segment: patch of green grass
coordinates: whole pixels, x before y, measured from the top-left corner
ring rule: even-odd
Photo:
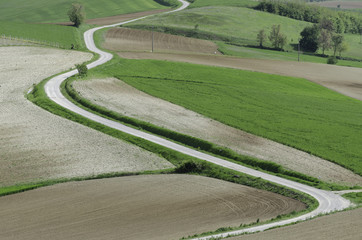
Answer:
[[[152,17],[125,25],[131,27],[149,28],[154,26],[160,30],[164,30],[175,29],[175,33],[179,30],[184,31],[189,31],[194,30],[196,23],[198,27],[197,33],[211,39],[219,39],[245,45],[258,45],[256,38],[259,30],[264,29],[269,35],[272,25],[281,25],[281,31],[287,35],[289,43],[292,39],[297,40],[301,31],[307,26],[312,24],[295,20],[275,15],[246,8],[217,6],[209,6],[211,7],[194,8],[168,15],[161,15]]]
[[[266,59],[275,60],[294,61],[298,61],[298,53],[295,51],[290,51],[286,52],[264,49],[247,47],[232,45],[225,43],[226,42],[216,41],[219,48],[219,51],[226,55],[247,58]],[[301,53],[299,57],[301,62],[326,63],[327,61],[327,57],[321,57],[313,55]],[[337,65],[343,66],[356,67],[362,68],[362,61],[355,61],[339,60]]]
[[[208,6],[224,6],[243,7],[254,7],[258,5],[258,2],[253,0],[194,0],[194,1],[190,6],[189,8],[196,8]]]
[[[362,102],[350,98],[334,92],[304,79],[288,77],[231,69],[162,61],[148,60],[121,60],[97,68],[97,72],[110,76],[114,76],[139,89],[149,94],[182,106],[226,124],[246,131],[296,148],[339,164],[361,175],[362,171],[362,137]]]
[[[80,49],[85,49],[85,46],[83,42],[83,31],[86,30],[87,26],[83,26],[80,28],[70,27],[57,25],[43,24],[18,23],[8,22],[4,22],[0,21],[0,35],[10,36],[15,37],[43,42],[52,43],[58,43],[61,48],[70,49],[72,44],[76,45]]]
[[[74,0],[53,0],[49,1],[39,0],[31,0],[33,1],[25,0],[0,0],[0,21],[48,23],[55,22],[64,22],[69,21],[67,14],[67,12]],[[95,0],[76,0],[85,7],[86,18],[91,19],[112,16],[129,13],[130,13],[167,8],[159,4],[152,0],[101,0],[103,1]]]
[[[351,192],[353,193],[348,193],[343,195],[343,197],[347,198],[348,199],[352,202],[358,205],[361,205],[362,203],[362,192]]]

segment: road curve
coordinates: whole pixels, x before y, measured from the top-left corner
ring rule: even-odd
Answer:
[[[308,194],[317,199],[319,203],[319,207],[313,211],[304,215],[294,218],[273,223],[241,230],[199,238],[196,239],[209,239],[213,237],[225,237],[229,235],[240,234],[244,232],[249,232],[262,231],[272,227],[279,226],[307,219],[322,213],[338,210],[342,210],[352,205],[349,201],[332,192],[322,190],[288,180],[252,169],[191,149],[167,140],[123,125],[119,123],[104,118],[89,112],[73,104],[63,96],[60,90],[60,86],[62,82],[73,75],[77,74],[77,69],[69,72],[59,75],[49,80],[45,86],[45,92],[50,99],[59,105],[84,117],[120,131],[136,136],[168,148],[227,168],[260,178],[291,188],[295,189]],[[145,17],[110,25],[94,28],[84,33],[84,37],[87,48],[91,51],[100,55],[99,59],[87,65],[89,69],[103,64],[112,59],[113,55],[109,53],[102,51],[96,47],[93,38],[94,32],[103,28],[114,27],[141,19]],[[184,0],[179,0],[182,4],[181,8],[165,13],[167,14],[185,9],[190,4]]]

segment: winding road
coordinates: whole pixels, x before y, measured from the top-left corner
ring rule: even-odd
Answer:
[[[49,80],[45,86],[45,90],[48,97],[57,104],[84,117],[120,131],[136,136],[171,149],[224,167],[273,182],[309,194],[319,201],[319,207],[313,211],[304,215],[290,219],[245,229],[196,239],[209,239],[213,237],[225,237],[229,235],[234,235],[249,232],[262,231],[272,227],[279,226],[307,219],[323,213],[338,210],[342,210],[349,207],[352,203],[335,193],[318,189],[268,174],[233,163],[186,147],[164,139],[123,125],[119,123],[104,118],[89,112],[75,105],[64,97],[59,89],[62,82],[73,75],[77,74],[77,69],[69,72],[59,75]],[[104,28],[114,27],[141,19],[145,18],[148,16],[115,24],[94,28],[84,33],[84,37],[87,48],[91,51],[100,55],[99,59],[86,66],[90,69],[103,64],[112,59],[113,55],[109,53],[102,51],[96,47],[93,38],[94,31]],[[162,14],[167,14],[185,9],[190,4],[184,0],[179,0],[182,4],[181,8]]]

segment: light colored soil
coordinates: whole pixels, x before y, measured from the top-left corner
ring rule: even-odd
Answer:
[[[255,59],[248,59],[232,57],[194,54],[177,54],[155,53],[120,52],[119,54],[121,57],[133,59],[154,59],[186,62],[206,65],[226,67],[261,72],[286,76],[290,76],[304,78],[347,96],[357,99],[362,101],[362,68],[356,68],[313,63],[271,60]]]
[[[246,133],[213,120],[179,106],[151,96],[140,91],[132,87],[117,79],[95,79],[90,81],[78,81],[73,83],[73,87],[84,97],[90,100],[94,103],[120,113],[124,115],[152,123],[159,126],[202,139],[230,148],[244,155],[248,155],[262,159],[276,162],[290,169],[316,177],[328,182],[335,182],[350,185],[362,185],[362,177],[355,174],[350,171],[330,162],[272,141]]]
[[[250,235],[228,238],[230,240],[266,240],[264,239],[273,240],[289,239],[306,240],[333,240],[331,239],[340,240],[360,240],[362,235],[362,207],[351,211],[342,212],[327,216],[322,217],[305,222],[294,225],[267,231]]]
[[[137,30],[124,28],[114,28],[107,31],[103,45],[104,48],[116,51],[118,50],[125,51],[151,52],[152,48],[152,31]],[[210,41],[203,40],[178,36],[156,32],[153,33],[154,43],[154,52],[187,52],[192,53],[194,52],[208,54],[219,54],[217,45]]]
[[[314,2],[311,4],[316,4],[320,6],[334,8],[338,8],[338,5],[340,5],[340,8],[343,9],[353,9],[362,8],[362,2],[352,1],[324,1],[322,2]]]
[[[280,195],[214,179],[197,176],[177,175],[146,175],[61,184],[0,198],[0,236],[1,240],[20,239],[34,240],[49,239],[92,239],[163,240],[178,239],[182,237],[211,230],[226,226],[238,226],[242,223],[255,222],[259,217],[260,221],[275,217],[279,214],[287,213],[304,209],[304,204]]]
[[[27,100],[24,95],[31,87],[33,83],[37,83],[50,76],[73,67],[75,63],[80,63],[90,59],[91,55],[87,53],[32,47],[1,47],[0,53],[0,107],[0,186],[12,185],[22,182],[29,182],[47,179],[81,176],[120,171],[136,171],[171,167],[171,164],[155,155],[81,125],[54,115],[36,106]]]

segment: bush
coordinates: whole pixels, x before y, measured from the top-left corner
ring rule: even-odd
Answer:
[[[85,63],[81,63],[83,64],[76,64],[76,67],[78,71],[79,75],[79,76],[83,77],[87,75],[88,69]]]
[[[330,56],[327,61],[327,64],[337,64],[338,61],[336,57],[334,56]]]
[[[189,160],[184,162],[175,169],[175,172],[178,173],[200,173],[204,170],[206,169],[206,165],[204,162],[200,163],[201,162],[196,162]]]

